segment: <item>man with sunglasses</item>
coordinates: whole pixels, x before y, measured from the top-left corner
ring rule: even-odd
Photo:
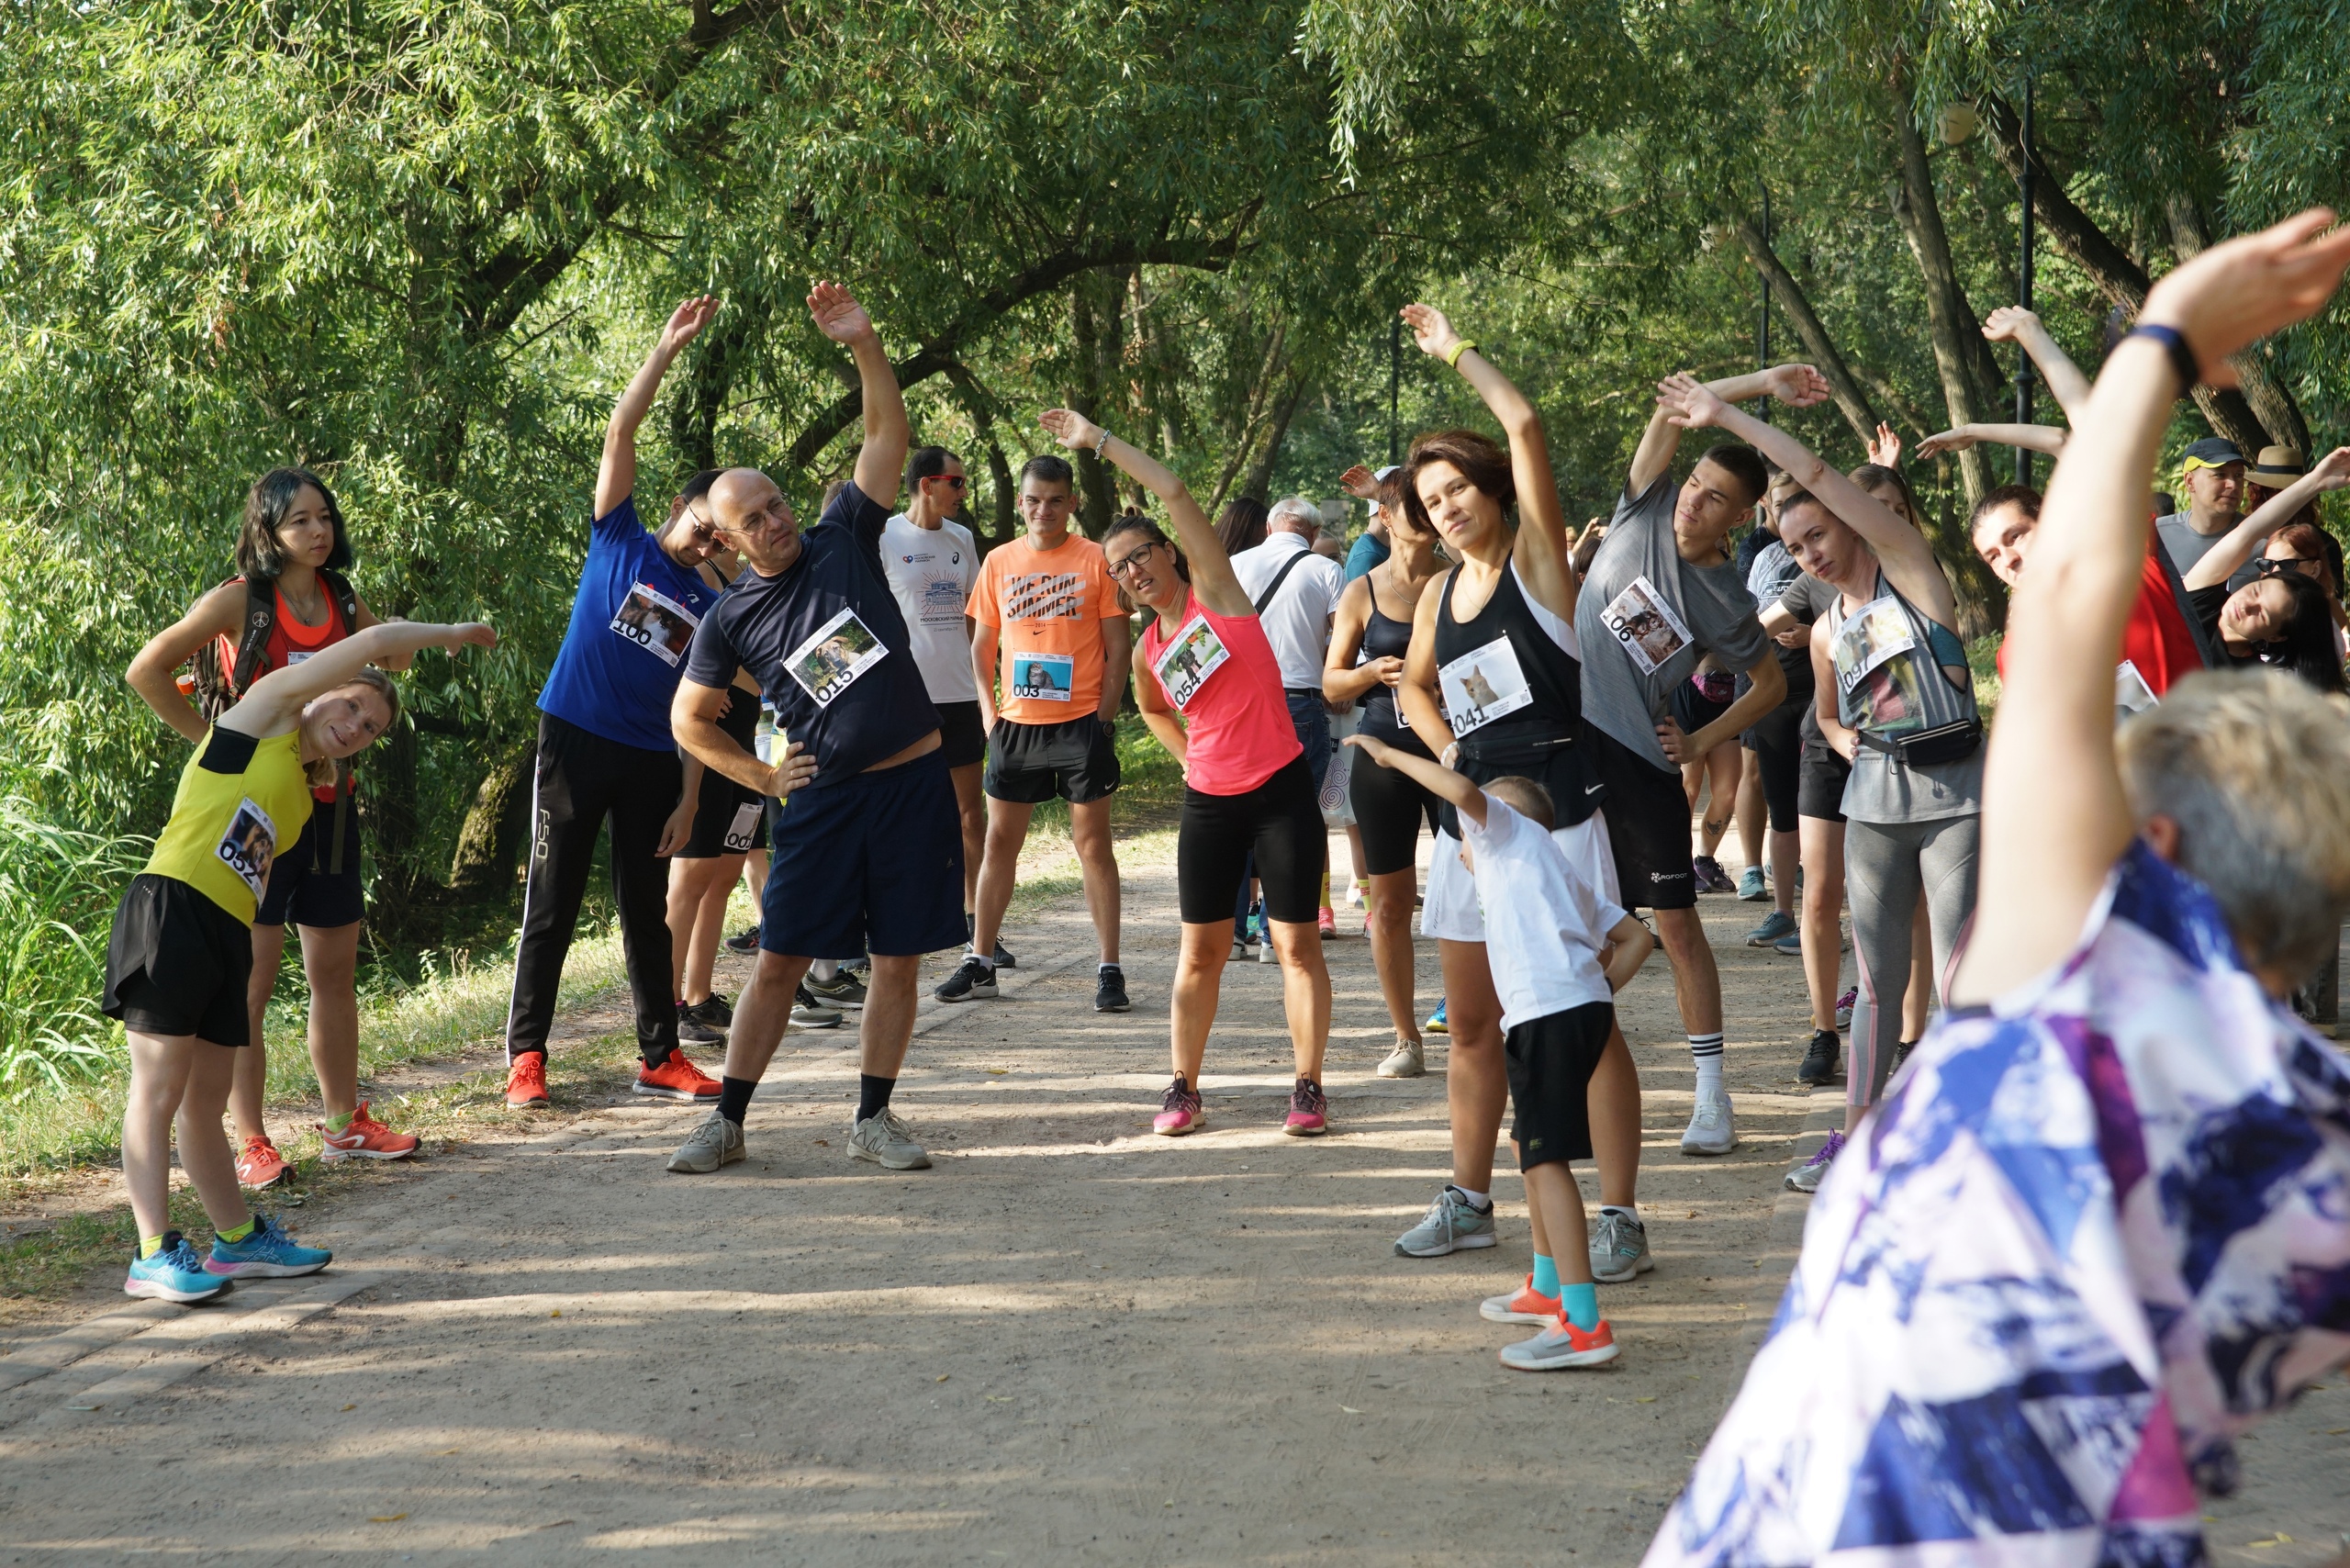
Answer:
[[[546,1107],[545,1054],[561,978],[599,834],[608,817],[611,825],[610,860],[643,1061],[634,1092],[679,1101],[715,1102],[721,1087],[678,1052],[664,859],[688,845],[699,793],[689,790],[670,725],[670,709],[693,631],[721,597],[698,572],[713,547],[712,521],[699,501],[677,496],[658,534],[642,525],[634,503],[637,431],[673,361],[716,314],[717,299],[703,296],[680,303],[610,417],[594,497],[594,520],[568,627],[541,696],[531,853],[507,1038],[509,1065],[507,1103],[515,1107]]]

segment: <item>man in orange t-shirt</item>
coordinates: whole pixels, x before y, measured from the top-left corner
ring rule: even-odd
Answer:
[[[1130,1008],[1119,964],[1120,885],[1111,836],[1110,800],[1121,781],[1113,726],[1132,662],[1128,622],[1099,544],[1069,531],[1075,478],[1065,459],[1048,454],[1031,459],[1021,471],[1018,501],[1027,532],[985,557],[966,611],[974,624],[971,650],[989,753],[982,782],[988,811],[986,844],[978,882],[972,946],[955,973],[934,993],[944,1002],[997,996],[992,957],[1035,807],[1050,799],[1065,799],[1099,948],[1096,1011],[1123,1013]]]

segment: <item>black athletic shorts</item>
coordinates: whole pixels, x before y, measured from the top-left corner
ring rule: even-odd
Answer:
[[[1840,807],[1852,765],[1826,744],[1807,739],[1802,745],[1799,767],[1798,814],[1842,824],[1846,820]]]
[[[1801,751],[1800,717],[1806,699],[1777,706],[1741,735],[1744,745],[1755,754],[1772,832],[1795,833],[1799,812],[1798,785]]]
[[[1375,877],[1415,868],[1416,861],[1416,841],[1424,821],[1432,837],[1438,832],[1439,800],[1401,770],[1382,767],[1359,749],[1353,756],[1349,777],[1349,800],[1360,833],[1365,874]],[[1397,749],[1433,761],[1425,745],[1408,731],[1370,731]]]
[[[974,699],[967,701],[934,704],[939,720],[945,762],[950,769],[981,763],[987,756],[988,735],[980,721],[978,700]]]
[[[253,964],[251,929],[189,883],[172,878],[143,872],[133,879],[118,905],[108,946],[102,1011],[134,1031],[164,1036],[195,1036],[214,1045],[241,1047],[251,1043],[246,994]]]
[[[768,842],[764,797],[711,767],[704,767],[697,808],[688,843],[675,857],[682,859],[713,858],[767,847]]]
[[[1729,709],[1734,699],[1718,701],[1707,697],[1691,681],[1684,679],[1674,685],[1668,700],[1673,716],[1684,734],[1692,734],[1712,723]]]
[[[1660,768],[1593,724],[1584,724],[1586,761],[1606,787],[1605,814],[1617,873],[1621,902],[1628,909],[1679,910],[1695,907],[1695,894],[1690,807],[1679,771]]]
[[[255,925],[282,926],[290,920],[298,926],[333,928],[359,923],[364,913],[358,809],[355,801],[344,807],[342,870],[332,871],[331,843],[337,810],[335,804],[314,801],[311,813],[294,844],[274,857],[269,881],[254,919]]]
[[[1312,924],[1317,919],[1326,860],[1326,829],[1319,810],[1317,782],[1301,756],[1253,790],[1238,796],[1212,795],[1187,787],[1179,827],[1178,861],[1180,914],[1184,924],[1229,924],[1251,855],[1269,919],[1280,923]]]
[[[1075,719],[1049,725],[1033,725],[1000,719],[989,735],[983,789],[986,795],[1014,803],[1037,804],[1058,797],[1078,804],[1104,799],[1119,788],[1120,771],[1112,728],[1093,713]]]
[[[1506,1032],[1505,1042],[1505,1069],[1514,1111],[1511,1137],[1517,1145],[1520,1171],[1542,1163],[1592,1158],[1588,1106],[1589,1084],[1606,1046],[1614,1021],[1612,1002],[1595,1002],[1516,1025]]]

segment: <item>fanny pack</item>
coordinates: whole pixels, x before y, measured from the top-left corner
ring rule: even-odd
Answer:
[[[1856,732],[1857,741],[1869,748],[1894,757],[1906,766],[1930,766],[1956,762],[1973,756],[1982,744],[1983,727],[1979,718],[1970,718],[1910,734],[1892,741],[1864,730]]]

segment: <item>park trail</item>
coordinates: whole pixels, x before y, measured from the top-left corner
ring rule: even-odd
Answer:
[[[1780,1193],[1782,1173],[1841,1114],[1841,1092],[1811,1097],[1792,1079],[1806,1025],[1798,964],[1738,941],[1767,906],[1702,900],[1731,1003],[1727,1070],[1743,1144],[1724,1159],[1681,1157],[1692,1077],[1661,954],[1620,999],[1645,1085],[1643,1204],[1658,1267],[1601,1294],[1625,1353],[1606,1369],[1528,1376],[1498,1366],[1495,1350],[1531,1330],[1482,1322],[1478,1299],[1513,1287],[1529,1265],[1519,1181],[1500,1176],[1501,1246],[1427,1261],[1392,1252],[1448,1173],[1443,1047],[1421,1081],[1377,1080],[1389,1036],[1358,913],[1341,912],[1327,1137],[1293,1141],[1277,1131],[1291,1078],[1275,968],[1233,965],[1204,1076],[1209,1130],[1178,1141],[1147,1131],[1166,1074],[1166,999],[1176,934],[1171,864],[1125,865],[1130,1015],[1093,1014],[1091,930],[1071,899],[1006,932],[1022,962],[999,1001],[925,1010],[897,1097],[936,1169],[891,1174],[845,1155],[856,1078],[852,1030],[791,1033],[750,1113],[748,1161],[711,1178],[666,1175],[662,1163],[700,1111],[630,1099],[380,1172],[308,1215],[304,1235],[339,1251],[324,1275],[240,1287],[222,1306],[194,1311],[92,1295],[0,1359],[0,1563],[110,1562],[152,1555],[232,1562],[975,1564],[1628,1564],[1637,1560],[1728,1399],[1775,1304],[1807,1201]],[[2298,1566],[2334,1551],[2350,1404],[2336,1380],[2247,1444],[2248,1491],[2214,1509],[2215,1562]],[[1423,1010],[1438,993],[1434,943],[1422,944]]]

